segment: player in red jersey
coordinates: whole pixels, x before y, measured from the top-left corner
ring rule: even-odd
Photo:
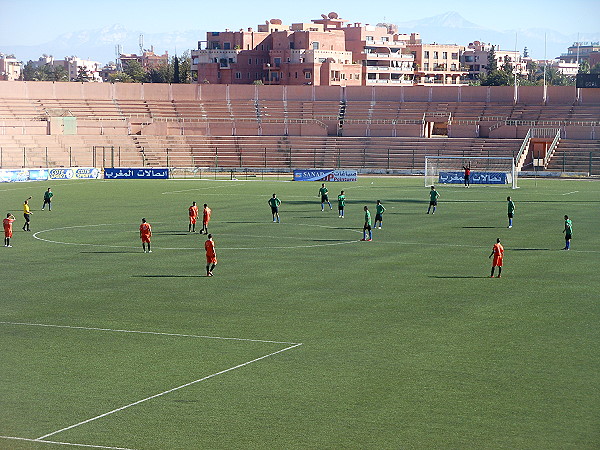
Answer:
[[[10,213],[9,212],[4,220],[3,218],[4,236],[5,234],[4,241],[4,246],[7,247],[12,247],[10,244],[10,237],[11,239],[13,233],[12,228],[12,224],[15,220],[15,217]]]
[[[493,258],[491,273],[490,277],[494,277],[494,271],[495,267],[498,267],[498,273],[497,278],[501,277],[501,273],[503,262],[504,247],[500,244],[500,240],[498,237],[493,247],[492,252],[488,258]]]
[[[208,234],[207,239],[205,242],[206,258],[207,262],[206,267],[207,276],[213,276],[213,271],[217,263],[217,259],[215,249],[214,242],[212,238],[212,234]]]
[[[145,218],[142,218],[142,222],[139,228],[140,236],[142,242],[143,250],[146,253],[146,243],[147,245],[147,252],[150,253],[152,252],[150,246],[151,238],[152,234],[151,225],[147,222]]]
[[[208,204],[204,204],[203,207],[203,225],[202,229],[200,233],[202,234],[203,233],[208,234],[208,223],[209,223],[212,211],[207,205]]]
[[[192,207],[191,205],[188,209],[189,217],[189,223],[188,232],[195,232],[195,226],[199,213],[198,207],[196,206],[196,202],[193,202]]]

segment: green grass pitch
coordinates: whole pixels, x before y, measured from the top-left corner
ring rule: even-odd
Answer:
[[[520,180],[520,188],[441,186],[437,214],[427,216],[428,190],[420,178],[361,178],[355,183],[327,183],[334,210],[320,211],[317,182],[284,182],[282,178],[266,180],[73,181],[0,185],[0,209],[16,215],[12,248],[2,248],[0,342],[0,449],[64,448],[65,443],[136,449],[266,448],[372,449],[391,448],[461,448],[600,448],[600,269],[600,182],[587,180]],[[193,200],[214,210],[209,230],[214,234],[219,262],[212,278],[205,277],[204,236],[187,233],[187,209]],[[373,242],[361,242],[364,204],[374,213],[377,198],[386,206],[382,230],[375,229]],[[499,236],[506,250],[502,278],[489,279],[491,247]],[[143,216],[153,225],[153,254],[143,254],[137,228]],[[32,233],[22,232],[22,201],[32,194]],[[563,215],[573,218],[574,234],[571,251],[563,251]],[[273,224],[267,201],[274,191],[281,200],[281,224]],[[52,212],[40,211],[43,191],[50,185],[55,193]],[[510,194],[517,205],[513,229],[507,229],[506,197]],[[338,219],[336,198],[341,188],[347,192],[346,218]]]

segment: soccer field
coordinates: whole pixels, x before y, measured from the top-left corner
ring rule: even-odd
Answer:
[[[365,177],[354,183],[327,183],[333,210],[320,211],[319,182],[284,182],[283,178],[268,180],[73,181],[0,185],[1,212],[15,214],[13,248],[2,248],[0,335],[0,449],[51,449],[73,445],[136,449],[264,448],[532,448],[600,448],[599,262],[600,182],[587,180],[519,180],[520,188],[442,186],[436,215],[426,215],[429,195],[422,178]],[[209,204],[213,211],[209,232],[213,233],[219,262],[212,278],[205,276],[204,235],[188,233],[187,209],[193,201]],[[374,229],[372,242],[361,242],[365,204],[374,213],[378,198],[386,208],[382,230]],[[490,279],[490,251],[499,237],[505,249],[503,277]],[[142,253],[138,230],[142,216],[153,226],[152,253]],[[31,233],[23,232],[22,201],[32,194]],[[273,223],[267,201],[274,192],[281,200],[281,224]],[[563,215],[573,219],[572,249],[564,252]],[[43,193],[49,185],[54,193],[52,212],[40,211]],[[507,229],[506,197],[511,195],[516,205],[513,229]],[[338,218],[336,197],[342,188],[347,196],[345,219]]]

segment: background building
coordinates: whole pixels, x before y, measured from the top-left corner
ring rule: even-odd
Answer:
[[[0,80],[5,81],[15,81],[21,78],[22,71],[22,67],[21,62],[16,60],[13,55],[5,55],[0,53]]]
[[[479,75],[487,73],[488,57],[493,47],[497,63],[499,69],[507,62],[513,66],[513,72],[523,76],[527,75],[527,62],[522,57],[520,51],[501,50],[496,46],[478,41],[474,41],[468,45],[461,54],[460,61],[463,67],[468,73],[469,79],[477,79]]]

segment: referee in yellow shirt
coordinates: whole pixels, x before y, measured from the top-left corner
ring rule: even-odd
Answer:
[[[32,213],[29,206],[28,202],[32,197],[30,196],[29,198],[24,201],[23,208],[25,223],[23,227],[23,231],[31,231],[30,228],[30,216]]]

